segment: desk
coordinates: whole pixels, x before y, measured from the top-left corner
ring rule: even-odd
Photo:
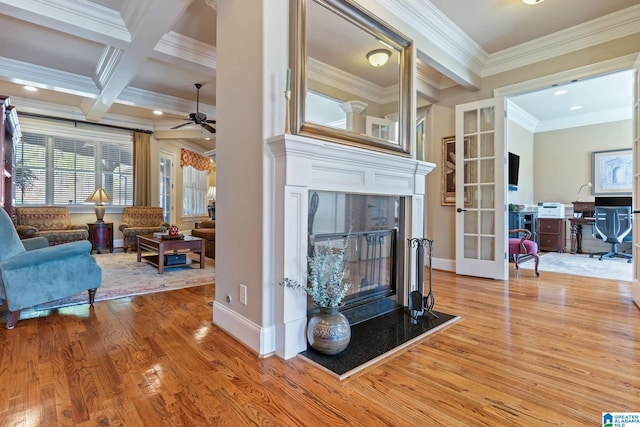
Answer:
[[[582,225],[591,225],[595,222],[594,218],[595,208],[595,202],[572,202],[573,206],[573,216],[570,220],[571,226],[571,254],[582,253]]]

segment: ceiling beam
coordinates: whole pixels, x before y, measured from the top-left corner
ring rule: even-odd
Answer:
[[[97,81],[104,82],[100,88],[100,94],[84,112],[88,120],[99,121],[108,110],[121,93],[139,72],[140,69],[164,35],[171,30],[175,23],[193,0],[173,0],[169,2],[157,0],[148,1],[147,8],[136,22],[136,27],[131,31],[132,41],[128,49],[121,54],[112,50],[108,52],[115,57],[113,66],[102,68],[109,75],[96,76]]]

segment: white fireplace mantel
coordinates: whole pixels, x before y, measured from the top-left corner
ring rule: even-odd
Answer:
[[[308,195],[310,190],[364,194],[401,196],[411,198],[409,217],[419,219],[406,221],[408,229],[404,231],[407,236],[419,237],[423,235],[425,176],[436,166],[432,163],[424,162],[407,157],[289,134],[274,137],[266,141],[273,155],[274,187],[273,199],[274,207],[274,274],[276,278],[287,277],[303,281],[306,269],[308,208]],[[306,294],[278,286],[273,291],[273,311],[274,326],[272,330],[276,354],[287,359],[306,349],[305,327],[307,320]],[[399,294],[408,295],[409,289],[403,289]],[[405,257],[412,263],[411,254]],[[407,269],[409,273],[414,269]]]

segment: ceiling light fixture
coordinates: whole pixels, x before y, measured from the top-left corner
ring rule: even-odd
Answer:
[[[540,3],[545,0],[522,0],[524,4],[532,5]]]
[[[153,113],[155,115],[163,115],[163,112],[159,110],[154,110]]]
[[[391,53],[389,50],[383,49],[376,49],[367,53],[366,57],[370,64],[375,67],[380,67],[386,64],[390,57]]]
[[[554,92],[554,95],[563,95],[569,92],[567,91],[569,90],[565,90],[564,89],[560,90],[556,90],[558,91]]]
[[[25,85],[24,88],[25,90],[33,92],[37,91],[37,88],[33,86]]]

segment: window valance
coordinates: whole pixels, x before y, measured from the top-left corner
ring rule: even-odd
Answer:
[[[209,158],[200,154],[181,148],[181,158],[180,163],[181,167],[187,166],[191,166],[195,169],[203,171],[211,171],[211,162]]]

